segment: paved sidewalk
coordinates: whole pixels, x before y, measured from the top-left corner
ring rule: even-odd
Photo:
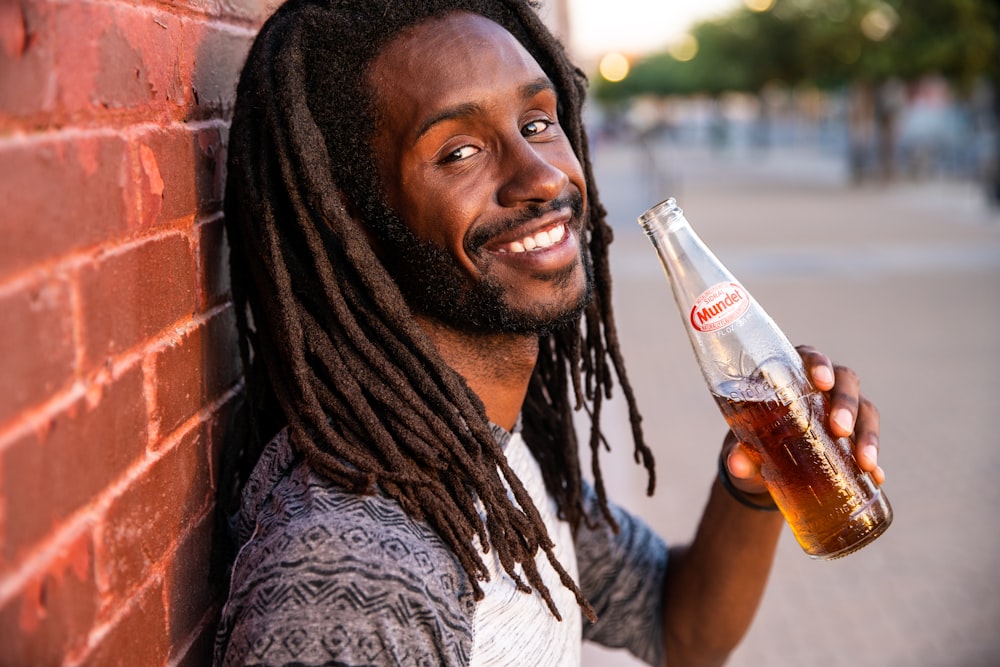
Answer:
[[[600,190],[617,231],[613,257],[619,329],[651,445],[657,453],[659,487],[653,499],[643,497],[644,472],[632,464],[624,414],[611,429],[623,445],[604,460],[613,497],[646,517],[669,541],[685,541],[692,534],[711,479],[724,424],[701,379],[653,250],[636,225],[635,216],[667,195],[675,195],[695,228],[794,341],[813,344],[855,368],[882,414],[882,464],[889,476],[884,489],[895,507],[894,526],[872,546],[839,561],[816,562],[803,555],[786,529],[765,600],[749,635],[728,665],[732,667],[995,667],[1000,664],[1000,532],[994,514],[1000,507],[1000,437],[997,432],[1000,325],[1000,215],[988,210],[974,186],[952,182],[850,187],[839,162],[802,151],[779,150],[767,155],[658,149],[659,174],[650,175],[648,157],[633,147],[601,143],[593,152]],[[641,664],[628,656],[587,646],[586,667],[628,667]]]

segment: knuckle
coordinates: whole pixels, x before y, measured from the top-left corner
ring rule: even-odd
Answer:
[[[871,400],[866,397],[862,397],[860,403],[861,407],[873,417],[877,419],[880,417],[880,410]]]
[[[857,394],[844,386],[834,387],[831,393],[831,397],[837,402],[841,403],[845,403],[856,409],[862,406],[861,400]]]
[[[849,367],[841,365],[835,366],[835,370],[839,377],[855,384],[860,384],[860,379],[856,371]]]

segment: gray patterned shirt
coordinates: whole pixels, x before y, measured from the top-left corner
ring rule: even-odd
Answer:
[[[578,665],[581,637],[615,648],[625,648],[651,665],[662,661],[661,596],[667,557],[666,546],[646,525],[618,508],[612,508],[621,529],[617,535],[602,523],[597,529],[580,528],[575,541],[564,545],[557,555],[576,579],[599,617],[595,624],[581,619],[572,596],[556,579],[549,588],[565,621],[559,623],[535,594],[511,593],[509,581],[497,567],[484,589],[487,599],[476,603],[463,568],[431,527],[408,516],[394,500],[378,495],[363,496],[343,490],[314,472],[296,452],[284,430],[268,445],[246,486],[237,526],[240,551],[234,565],[230,591],[216,639],[216,666],[244,665],[464,667],[474,665]],[[554,503],[547,499],[536,465],[519,436],[494,428],[509,461],[544,516],[557,547],[570,540],[567,526],[555,518]],[[540,555],[539,569],[549,582],[554,574]],[[595,521],[600,516],[592,492],[587,503]],[[489,566],[492,552],[483,556]]]

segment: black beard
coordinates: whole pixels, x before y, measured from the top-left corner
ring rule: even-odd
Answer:
[[[471,280],[452,255],[439,245],[417,238],[394,211],[384,204],[374,228],[384,255],[387,269],[394,278],[404,297],[414,311],[431,318],[453,329],[475,334],[496,333],[530,334],[543,336],[568,326],[575,326],[593,295],[593,267],[586,244],[582,242],[582,258],[585,274],[585,289],[578,300],[555,311],[534,312],[518,309],[505,302],[503,286],[489,277],[476,281]],[[500,222],[496,227],[512,227],[548,211],[570,206],[575,219],[583,218],[583,199],[579,194],[543,207],[536,207],[518,218]],[[553,278],[557,283],[569,279],[574,269],[570,267],[564,275]],[[473,244],[485,243],[487,239],[483,238]]]

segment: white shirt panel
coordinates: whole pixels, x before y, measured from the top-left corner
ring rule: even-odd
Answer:
[[[579,667],[581,662],[582,616],[574,595],[562,583],[543,552],[536,554],[537,567],[563,619],[559,621],[551,613],[542,597],[536,591],[529,594],[518,591],[496,556],[495,551],[483,554],[484,562],[490,570],[490,581],[483,583],[484,599],[477,604],[473,630],[472,667],[524,667],[528,665],[543,665],[547,667]],[[555,502],[548,496],[539,467],[519,433],[514,433],[504,449],[509,465],[523,484],[541,514],[555,547],[554,552],[558,561],[577,582],[578,576],[575,549],[569,524],[558,519]]]

